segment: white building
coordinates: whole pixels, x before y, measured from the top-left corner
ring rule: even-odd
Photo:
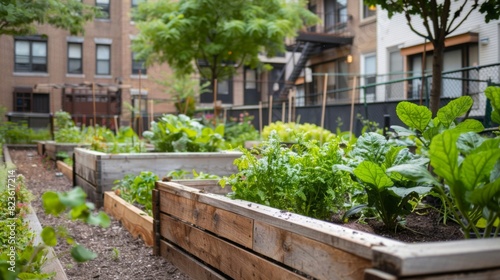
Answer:
[[[378,74],[387,74],[378,78],[378,83],[396,79],[422,76],[422,62],[425,51],[425,69],[428,74],[432,74],[432,44],[416,34],[411,30],[404,15],[399,13],[389,19],[387,11],[378,8],[377,17],[377,51],[376,68]],[[473,66],[481,66],[498,63],[500,59],[500,21],[496,20],[485,24],[485,16],[476,9],[469,16],[454,32],[447,36],[443,67],[445,72]],[[443,92],[442,97],[457,97],[463,95],[465,90],[475,99],[476,107],[484,101],[484,95],[481,94],[487,84],[470,80],[485,80],[490,79],[494,82],[499,82],[499,74],[498,67],[493,71],[486,66],[484,70],[473,70],[446,74],[443,83]],[[393,84],[377,88],[375,100],[416,99],[420,97],[421,80],[413,80],[406,83],[404,87]],[[412,21],[413,27],[423,34],[427,34],[419,16],[413,16]],[[463,1],[452,1],[451,16]],[[467,6],[462,13],[463,17],[469,9],[472,1],[468,1]],[[403,72],[412,72],[406,75],[400,74]],[[461,19],[455,21],[455,26]],[[466,83],[463,79],[469,79]]]

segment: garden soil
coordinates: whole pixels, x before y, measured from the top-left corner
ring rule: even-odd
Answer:
[[[72,187],[71,183],[65,176],[56,176],[57,170],[53,161],[47,160],[37,155],[36,149],[10,149],[11,157],[17,167],[17,173],[25,175],[28,188],[33,192],[36,198],[32,203],[43,226],[61,226],[67,229],[74,239],[98,254],[96,259],[83,264],[75,263],[69,254],[69,246],[62,242],[56,247],[56,251],[69,279],[182,279],[191,279],[170,263],[160,257],[152,255],[152,248],[145,245],[141,239],[133,238],[123,226],[111,217],[112,222],[110,227],[105,229],[77,222],[71,221],[64,217],[57,217],[46,215],[43,211],[40,198],[43,192],[50,190],[59,191],[69,191]],[[440,214],[433,208],[426,208],[417,211],[407,217],[405,227],[400,227],[395,231],[386,229],[378,222],[369,220],[363,224],[354,222],[341,225],[357,230],[364,231],[406,242],[424,242],[458,240],[464,238],[458,226],[449,220],[445,226]],[[339,220],[333,217],[331,221]]]
[[[36,149],[8,149],[13,161],[17,168],[17,173],[25,176],[27,186],[36,197],[32,204],[40,221],[43,226],[64,227],[76,241],[98,254],[97,259],[84,263],[78,263],[73,260],[68,252],[70,248],[64,240],[60,240],[55,250],[69,280],[98,279],[139,279],[144,280],[149,279],[153,280],[160,279],[177,279],[184,280],[191,279],[170,263],[158,256],[154,256],[152,248],[145,245],[141,239],[134,238],[119,222],[110,217],[112,221],[110,227],[104,228],[90,226],[78,221],[71,221],[64,216],[56,217],[45,214],[42,207],[41,196],[47,190],[60,191],[69,191],[72,187],[72,182],[65,177],[56,175],[57,170],[53,161],[44,159],[37,154]]]

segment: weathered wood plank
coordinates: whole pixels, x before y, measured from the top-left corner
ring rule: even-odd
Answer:
[[[194,258],[185,253],[178,249],[168,242],[162,240],[160,244],[161,250],[161,255],[167,260],[193,279],[204,279],[209,280],[216,279],[223,280],[227,279],[209,267],[200,262]]]
[[[178,180],[171,180],[171,182],[177,183],[186,186],[198,189],[208,193],[224,195],[226,195],[232,191],[231,187],[229,186],[224,187],[226,188],[222,188],[218,183],[219,180],[215,179],[200,180],[194,179],[182,179]]]
[[[458,280],[462,279],[463,280],[487,280],[500,279],[500,269],[491,269],[493,270],[476,271],[472,271],[457,273],[448,273],[444,274],[423,276],[411,277],[399,278],[406,280],[448,280],[453,279]]]
[[[156,187],[162,192],[167,192],[207,204],[257,220],[264,222],[268,224],[338,248],[366,259],[372,259],[372,246],[392,246],[403,245],[404,243],[385,238],[371,234],[354,230],[334,224],[283,211],[273,208],[240,200],[234,200],[223,196],[206,193],[201,193],[196,189],[184,186],[171,182],[157,182]]]
[[[75,163],[78,165],[84,166],[89,168],[93,170],[96,170],[97,166],[97,160],[105,154],[103,153],[90,150],[81,148],[76,148],[74,149],[75,159]]]
[[[167,239],[208,264],[234,279],[267,279],[271,280],[278,279],[285,279],[289,280],[296,279],[305,279],[305,278],[245,250],[219,238],[209,233],[175,219],[164,214],[161,214],[161,235]]]
[[[140,237],[148,246],[153,246],[154,242],[153,234],[153,218],[133,205],[127,202],[112,192],[104,192],[104,211],[122,223],[123,226],[131,233],[134,238]]]
[[[252,248],[253,224],[253,220],[209,205],[164,192],[160,192],[160,211],[176,217],[184,221],[191,223],[237,243],[248,248]]]
[[[372,266],[371,261],[354,255],[317,241],[302,236],[258,221],[254,221],[254,239],[253,250],[318,279],[363,279],[364,270]]]
[[[74,149],[80,147],[86,147],[90,146],[88,144],[70,143],[58,143],[54,141],[45,141],[45,154],[50,158],[55,161],[59,152],[64,152],[68,154],[70,156],[72,156],[74,152]]]
[[[386,272],[378,270],[379,269],[377,269],[370,268],[365,270],[364,279],[365,280],[396,280],[399,279],[395,276]]]
[[[95,186],[97,185],[97,170],[88,167],[80,164],[79,163],[75,163],[75,174],[76,174],[81,177]]]
[[[75,180],[76,184],[75,186],[80,186],[84,191],[87,195],[88,200],[93,202],[97,208],[102,207],[103,203],[102,205],[103,200],[102,193],[98,193],[95,187],[90,183],[83,178],[78,175],[77,175]]]
[[[424,243],[414,244],[408,244],[400,246],[382,247],[375,247],[373,261],[374,267],[398,276],[409,276],[462,271],[477,270],[491,268],[500,268],[500,241],[496,238],[482,239]]]
[[[72,167],[71,167],[62,161],[57,161],[57,167],[59,171],[63,173],[63,175],[71,181],[73,180],[73,172]]]

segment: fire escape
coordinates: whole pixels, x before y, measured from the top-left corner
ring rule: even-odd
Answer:
[[[287,76],[284,82],[284,86],[280,86],[279,97],[286,98],[290,89],[293,88],[297,80],[300,76],[310,58],[321,53],[326,50],[351,45],[353,41],[353,34],[351,31],[351,16],[346,14],[345,12],[339,13],[339,9],[326,13],[323,15],[317,15],[323,18],[323,25],[314,26],[300,32],[293,42],[287,46],[287,50],[293,54],[287,63],[287,67],[283,67],[275,83],[282,84],[286,74],[286,69],[291,67],[288,65],[293,65],[291,72]],[[300,53],[297,59],[297,53]]]

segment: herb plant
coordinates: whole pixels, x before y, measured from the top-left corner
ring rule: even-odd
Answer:
[[[363,187],[367,195],[367,204],[355,205],[347,214],[355,213],[365,207],[373,208],[386,227],[393,229],[403,221],[404,217],[412,212],[422,196],[428,193],[432,187],[424,186],[420,186],[415,182],[396,174],[388,174],[387,169],[391,167],[403,164],[411,164],[417,166],[425,165],[428,161],[420,158],[412,154],[407,148],[400,146],[396,146],[393,142],[386,140],[384,136],[373,132],[369,132],[361,136],[357,141],[354,148],[348,155],[348,163],[343,165],[333,165],[334,174],[340,171],[347,171],[352,175],[352,179]]]
[[[332,140],[336,138],[336,135],[331,132],[330,131],[317,126],[314,124],[304,123],[306,124],[292,123],[294,122],[284,123],[279,121],[270,124],[264,127],[262,131],[262,139],[266,141],[269,137],[272,131],[276,131],[281,141],[290,143],[291,142],[297,142],[301,138],[305,140],[313,140],[321,141],[324,143]]]
[[[342,152],[337,141],[333,140],[321,145],[316,141],[306,141],[299,138],[299,143],[288,148],[281,145],[281,140],[276,132],[271,132],[268,140],[263,143],[260,151],[255,151],[242,150],[244,156],[235,160],[235,164],[238,168],[239,172],[228,177],[223,177],[220,181],[222,188],[227,184],[231,185],[234,192],[232,197],[254,202],[320,219],[328,218],[333,212],[342,209],[348,187],[345,175],[331,173],[331,165],[343,163]]]
[[[184,115],[163,115],[158,122],[152,122],[152,127],[151,131],[145,131],[143,135],[147,139],[154,144],[156,150],[160,152],[214,152],[224,148],[224,125],[220,124],[214,129],[203,125],[198,120],[192,119]]]
[[[159,180],[159,177],[152,172],[148,171],[142,171],[139,175],[135,175],[129,174],[124,176],[123,180],[116,180],[114,189],[124,200],[130,203],[137,203],[144,206],[144,210],[148,215],[152,215],[152,191],[155,187],[155,182]]]

